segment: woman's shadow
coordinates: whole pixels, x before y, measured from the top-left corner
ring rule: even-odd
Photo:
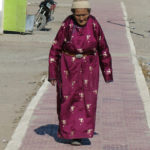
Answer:
[[[53,137],[54,138],[56,142],[66,144],[68,144],[72,141],[68,139],[62,139],[58,137],[57,138],[58,125],[53,124],[49,124],[47,125],[41,126],[33,131],[35,132],[35,133],[39,135],[43,135],[48,134],[48,135]],[[91,145],[91,143],[89,139],[87,138],[83,138],[82,141],[82,145]],[[94,134],[99,134],[95,132]]]

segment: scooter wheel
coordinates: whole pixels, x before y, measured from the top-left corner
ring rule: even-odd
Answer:
[[[39,14],[39,15],[34,18],[36,18],[34,22],[34,24],[37,29],[37,30],[41,30],[45,28],[46,22],[46,18],[43,14]]]

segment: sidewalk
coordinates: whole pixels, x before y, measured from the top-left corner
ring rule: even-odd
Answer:
[[[56,133],[57,135],[58,122],[56,110],[56,94],[55,87],[49,86],[51,84],[45,83],[47,87],[46,90],[42,96],[33,113],[28,127],[26,133],[18,150],[52,150],[56,149],[63,150],[82,150],[86,150],[90,149],[95,150],[150,150],[150,131],[146,119],[146,117],[142,100],[136,80],[129,42],[126,35],[125,22],[123,16],[123,11],[119,2],[113,2],[113,0],[105,0],[100,1],[96,0],[93,0],[92,6],[93,14],[98,18],[106,36],[112,57],[114,78],[114,82],[109,84],[104,83],[103,77],[101,76],[99,87],[99,92],[97,110],[97,114],[95,136],[90,139],[83,139],[83,146],[77,147],[72,146],[68,144],[68,140],[61,140],[57,138]],[[106,22],[109,20],[111,22]]]

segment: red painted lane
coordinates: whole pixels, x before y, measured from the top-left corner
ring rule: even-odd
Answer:
[[[106,36],[110,49],[111,55],[112,53],[114,76],[114,82],[110,84],[105,84],[101,74],[101,76],[98,100],[97,111],[96,128],[96,132],[95,136],[91,139],[84,141],[84,145],[79,147],[74,147],[68,144],[67,145],[67,140],[62,141],[56,137],[58,125],[56,110],[56,91],[54,87],[50,86],[44,94],[35,110],[31,120],[26,134],[23,140],[22,147],[21,145],[20,150],[51,150],[55,149],[66,150],[72,150],[76,149],[83,150],[87,149],[98,150],[150,150],[150,132],[147,125],[145,115],[144,109],[140,95],[138,90],[134,73],[134,68],[131,57],[129,43],[126,36],[126,31],[124,27],[125,24],[121,7],[119,2],[111,0],[92,0],[92,6],[93,14],[98,18]],[[110,21],[114,23],[108,23],[107,21]],[[91,145],[87,144],[91,143]]]

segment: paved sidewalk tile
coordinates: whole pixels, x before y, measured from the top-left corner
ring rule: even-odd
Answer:
[[[104,82],[102,75],[101,76],[98,100],[96,122],[96,129],[95,134],[93,138],[83,140],[83,146],[76,147],[68,144],[69,140],[61,140],[57,137],[58,121],[56,110],[56,91],[54,87],[50,86],[48,88],[41,99],[34,112],[29,126],[26,134],[21,145],[20,150],[52,150],[56,149],[63,150],[86,150],[90,149],[95,150],[150,150],[150,132],[147,124],[143,105],[136,82],[130,51],[129,43],[126,36],[126,31],[124,27],[125,23],[123,19],[123,15],[122,10],[120,5],[117,1],[109,0],[100,0],[92,0],[93,13],[97,16],[102,26],[109,44],[111,55],[112,53],[114,76],[114,82],[109,84],[105,83]],[[108,21],[114,22],[112,23],[106,21]]]

